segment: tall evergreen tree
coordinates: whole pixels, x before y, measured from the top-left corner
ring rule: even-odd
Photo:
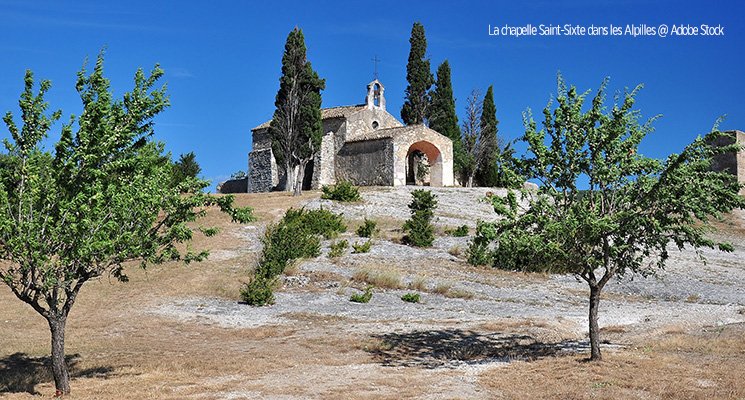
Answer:
[[[489,86],[483,101],[480,125],[480,136],[479,141],[481,144],[483,155],[477,168],[476,179],[481,186],[498,186],[497,162],[500,154],[500,144],[497,137],[499,120],[498,122],[496,115],[496,107],[494,101],[493,86]]]
[[[172,169],[172,186],[177,187],[188,178],[196,179],[201,171],[201,167],[196,160],[196,156],[194,152],[190,152],[185,154],[181,154],[178,161],[174,162]],[[180,190],[186,190],[183,186]]]
[[[321,102],[321,92],[325,87],[325,81],[318,76],[307,59],[303,31],[296,27],[288,36],[282,60],[282,75],[280,79],[280,85],[275,102],[276,109],[270,128],[273,151],[278,162],[283,165],[285,173],[285,190],[300,195],[306,165],[319,149],[322,135],[322,125],[320,108]]]
[[[462,175],[463,165],[465,162],[465,156],[461,139],[461,132],[456,113],[456,109],[451,80],[451,69],[446,59],[437,69],[437,78],[434,89],[431,96],[431,103],[428,110],[429,127],[446,136],[452,140],[453,144],[454,169],[457,176]]]
[[[474,179],[484,154],[481,140],[481,127],[480,123],[483,104],[479,90],[474,89],[467,99],[465,119],[463,123],[461,146],[463,152],[463,156],[460,167],[460,175],[461,183],[467,187],[474,187]]]
[[[407,79],[408,85],[406,89],[406,95],[405,102],[401,111],[401,118],[406,125],[421,124],[426,116],[426,110],[429,103],[428,92],[434,81],[434,78],[430,70],[430,64],[429,60],[425,58],[426,54],[426,40],[424,28],[421,23],[415,22],[412,28],[410,40],[410,50],[407,67]]]

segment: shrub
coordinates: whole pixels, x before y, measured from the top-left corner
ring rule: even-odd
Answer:
[[[264,305],[273,302],[272,286],[276,277],[283,273],[288,265],[296,259],[310,257],[317,257],[320,253],[320,242],[319,235],[332,236],[347,229],[340,216],[327,210],[288,209],[282,220],[276,224],[268,226],[262,240],[263,247],[261,257],[255,270],[253,280],[241,289],[241,296],[245,302],[251,305]]]
[[[274,303],[274,297],[272,288],[274,285],[274,280],[269,280],[266,278],[258,276],[241,288],[240,293],[241,299],[248,304],[254,306],[262,306]]]
[[[434,229],[431,223],[437,203],[436,195],[434,195],[429,191],[420,189],[412,192],[412,201],[408,206],[411,213],[411,218],[404,223],[403,229],[406,234],[403,239],[404,243],[418,247],[430,247],[434,241]]]
[[[486,244],[476,241],[472,241],[466,251],[467,257],[467,262],[474,266],[484,266],[492,264],[493,260],[492,253]]]
[[[356,232],[358,236],[367,238],[371,238],[374,234],[378,233],[377,224],[375,221],[365,218],[362,225],[358,228]]]
[[[403,301],[411,303],[419,303],[420,301],[420,295],[417,293],[405,293],[401,298]]]
[[[362,294],[356,293],[351,295],[350,300],[351,302],[362,303],[368,303],[371,299],[373,294],[372,291],[373,286],[368,286]]]
[[[489,245],[490,242],[497,238],[497,234],[496,230],[492,224],[488,224],[480,221],[477,224],[476,235],[470,243],[466,252],[468,263],[475,266],[493,265],[493,252]]]
[[[350,182],[346,181],[340,181],[337,185],[329,186],[324,185],[322,188],[322,194],[321,198],[343,202],[353,202],[360,201],[359,188],[355,186]]]
[[[321,235],[327,238],[335,237],[338,233],[345,232],[347,228],[343,221],[342,215],[333,213],[329,210],[323,208],[312,210],[307,210],[303,209],[291,209],[287,211],[283,220],[288,224],[297,223],[302,225],[302,228],[310,234]]]
[[[462,225],[453,230],[446,231],[446,232],[455,237],[463,237],[468,236],[469,232],[469,229],[467,225]]]
[[[369,240],[364,243],[360,244],[361,243],[356,243],[352,244],[353,249],[352,253],[354,254],[361,253],[367,253],[371,250],[372,240]]]
[[[341,240],[330,245],[330,250],[328,254],[329,259],[330,258],[334,258],[342,256],[347,248],[349,247],[349,244],[347,240]]]

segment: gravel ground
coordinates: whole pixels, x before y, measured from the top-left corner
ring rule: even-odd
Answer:
[[[297,315],[315,315],[338,318],[347,330],[369,333],[383,330],[404,331],[454,325],[464,328],[495,321],[524,319],[542,322],[554,327],[559,336],[585,337],[587,321],[587,287],[572,276],[553,276],[537,277],[468,267],[458,253],[467,247],[468,238],[439,237],[432,249],[417,249],[377,238],[370,252],[365,254],[347,254],[335,260],[326,257],[329,241],[324,242],[323,255],[300,263],[297,274],[286,279],[286,286],[276,294],[276,304],[268,307],[254,308],[229,300],[214,298],[188,298],[164,301],[149,312],[179,319],[235,328],[297,323]],[[735,237],[735,252],[729,254],[707,249],[701,253],[709,260],[705,264],[694,251],[672,252],[667,268],[650,278],[628,276],[607,286],[605,299],[601,301],[600,326],[622,326],[628,330],[644,332],[667,326],[687,328],[745,322],[745,294],[742,289],[745,276],[745,248],[741,237]],[[363,192],[364,201],[358,204],[345,204],[322,200],[311,200],[306,206],[310,208],[324,207],[344,214],[347,219],[377,218],[384,217],[402,221],[407,218],[411,187],[370,189]],[[489,192],[504,196],[505,190],[477,188],[430,188],[438,195],[437,224],[442,226],[475,225],[477,220],[494,219],[492,207],[480,200]],[[356,270],[368,268],[394,271],[405,284],[416,279],[426,279],[428,288],[422,295],[421,304],[404,303],[399,298],[409,290],[377,290],[369,304],[352,303],[347,299],[362,286],[348,282]],[[245,248],[218,254],[222,260],[260,249],[261,228],[247,227],[238,232],[245,240]],[[432,292],[438,284],[450,285],[465,296],[446,297]],[[739,226],[745,226],[745,214],[739,213],[733,216]],[[347,233],[339,239],[358,240],[352,233]]]

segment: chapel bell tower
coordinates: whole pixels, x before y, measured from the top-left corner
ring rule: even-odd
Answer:
[[[367,85],[367,90],[366,105],[368,109],[378,109],[385,110],[384,86],[380,82],[377,78]]]

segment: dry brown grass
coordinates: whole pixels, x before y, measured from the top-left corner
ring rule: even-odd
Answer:
[[[286,314],[289,324],[249,329],[228,329],[197,322],[184,322],[150,314],[148,310],[155,305],[185,297],[220,297],[237,300],[241,280],[246,280],[257,255],[246,250],[240,226],[230,224],[228,217],[211,210],[204,222],[221,227],[222,233],[213,238],[197,237],[194,246],[223,252],[221,258],[187,266],[168,264],[145,271],[129,267],[130,283],[122,284],[103,278],[89,283],[82,290],[68,321],[67,354],[72,356],[72,399],[294,398],[355,399],[398,399],[435,395],[445,398],[518,399],[652,398],[683,399],[744,398],[745,328],[741,325],[709,329],[695,334],[673,326],[616,353],[605,351],[606,361],[595,365],[582,362],[582,356],[545,357],[533,362],[515,362],[485,370],[475,381],[460,369],[389,368],[378,364],[369,351],[390,351],[392,344],[350,328],[365,323],[354,319],[303,313]],[[27,399],[54,394],[53,384],[44,362],[49,353],[49,332],[45,321],[26,305],[17,300],[4,285],[0,290],[0,398]],[[298,198],[279,193],[235,196],[238,205],[254,205],[261,224],[279,219],[286,209],[319,194],[311,191]],[[478,329],[488,332],[528,333],[549,344],[573,338],[553,322],[503,320]],[[541,282],[542,277],[484,269],[483,274],[496,282]],[[317,272],[309,275],[313,281],[347,281],[341,275]],[[412,286],[419,290],[428,288],[427,279],[415,276]],[[427,277],[433,283],[448,277],[435,274]],[[468,341],[453,344],[453,348],[468,349]],[[467,268],[454,263],[446,268]],[[385,325],[374,326],[385,334]]]
[[[453,246],[448,249],[448,253],[453,256],[456,257],[458,257],[462,255],[463,254],[463,250],[461,246]]]
[[[496,398],[505,399],[520,398],[543,399],[593,399],[597,398],[624,399],[652,398],[657,399],[742,399],[745,395],[745,371],[742,367],[745,363],[745,327],[738,325],[692,335],[674,335],[637,343],[637,349],[625,350],[615,353],[606,350],[603,362],[591,363],[585,361],[584,357],[568,356],[542,359],[534,362],[519,362],[505,368],[491,370],[481,375],[480,381]]]
[[[431,293],[437,294],[444,295],[450,291],[454,285],[450,282],[439,282],[431,289]]]
[[[450,288],[450,290],[446,291],[444,294],[445,297],[452,298],[457,298],[464,299],[468,300],[473,298],[474,294],[468,290],[456,288]]]
[[[392,269],[382,269],[360,268],[353,273],[352,280],[358,282],[363,282],[374,286],[378,288],[387,289],[399,289],[404,287],[400,273]]]
[[[408,288],[412,290],[425,291],[427,291],[429,287],[429,284],[426,278],[426,277],[421,276],[417,275],[411,281],[408,285]]]

